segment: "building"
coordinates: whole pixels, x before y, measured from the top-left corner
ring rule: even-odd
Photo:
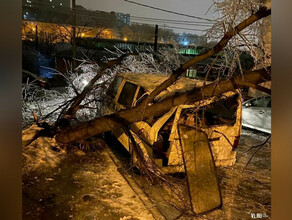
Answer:
[[[121,26],[123,24],[130,25],[130,14],[118,13],[114,13],[116,14],[116,18],[118,26]]]
[[[23,19],[30,21],[36,21],[50,23],[71,25],[73,21],[73,13],[70,4],[71,0],[22,0],[23,15]],[[117,20],[116,16],[114,12],[107,12],[95,10],[96,11],[89,10],[80,5],[76,5],[76,26],[96,27],[97,26],[109,28],[113,27],[116,24]],[[130,15],[126,15],[129,17],[124,19],[128,23]]]
[[[46,10],[50,8],[70,8],[70,0],[23,0],[22,3],[22,5],[28,8],[37,8],[41,10],[42,9]]]
[[[76,5],[76,25],[79,26],[86,26],[91,27],[89,26],[95,27],[97,26],[102,27],[111,28],[115,25],[116,21],[116,18],[114,13],[111,13],[97,10],[93,11],[94,10],[89,10],[80,5]]]
[[[28,20],[47,22],[57,22],[62,20],[67,21],[67,17],[69,17],[71,9],[70,8],[70,0],[22,0],[22,9],[23,19]]]

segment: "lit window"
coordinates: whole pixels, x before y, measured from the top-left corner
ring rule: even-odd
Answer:
[[[49,1],[52,2],[52,0]]]
[[[60,3],[60,6],[62,6],[62,3]]]

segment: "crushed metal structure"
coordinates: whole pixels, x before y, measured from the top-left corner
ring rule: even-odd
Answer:
[[[204,213],[219,207],[222,205],[221,195],[216,172],[216,166],[230,166],[234,164],[236,160],[236,151],[241,131],[242,98],[239,91],[225,93],[221,96],[193,103],[192,105],[182,105],[171,108],[169,112],[157,118],[151,118],[141,121],[132,124],[130,131],[136,142],[143,152],[143,156],[147,161],[152,160],[165,173],[186,173],[189,197],[192,210],[197,214]],[[112,113],[119,110],[132,107],[139,103],[144,96],[150,93],[168,77],[168,76],[148,74],[144,74],[122,73],[116,78],[110,91],[113,100],[112,104],[108,107],[107,111]],[[158,95],[155,100],[156,102],[169,96],[179,92],[185,92],[196,87],[203,86],[203,81],[181,77],[177,82]],[[134,165],[138,159],[135,153],[131,142],[123,129],[117,128],[113,133],[124,147],[132,154]]]

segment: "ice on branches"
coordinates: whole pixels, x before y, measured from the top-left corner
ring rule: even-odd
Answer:
[[[24,83],[22,87],[22,124],[23,128],[32,124],[34,120],[32,112],[36,114],[39,120],[44,120],[50,123],[54,123],[58,118],[62,114],[66,111],[76,96],[82,92],[85,87],[96,75],[100,69],[99,65],[92,61],[88,60],[82,60],[81,64],[73,71],[67,71],[67,73],[56,72],[55,74],[60,75],[66,80],[67,84],[63,92],[58,92],[58,88],[45,89],[37,85],[35,81],[28,83]],[[96,81],[93,87],[79,105],[80,107],[76,114],[76,121],[84,121],[92,119],[96,117],[102,116],[102,109],[107,97],[107,90],[117,74],[122,72],[143,73],[147,73],[170,74],[172,70],[178,67],[186,59],[177,53],[178,49],[171,51],[162,51],[157,55],[157,59],[154,59],[153,54],[147,53],[139,53],[138,56],[129,56],[124,59],[121,64],[106,70],[102,76]]]

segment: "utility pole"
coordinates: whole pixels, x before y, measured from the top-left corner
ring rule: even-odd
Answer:
[[[155,25],[155,35],[154,46],[154,50],[157,54],[158,50],[158,43],[157,45],[158,37],[158,25]]]
[[[72,0],[72,8],[73,14],[72,31],[72,69],[74,70],[76,67],[76,1],[74,0]]]
[[[36,48],[38,51],[38,28],[36,24],[35,29],[35,38]]]

